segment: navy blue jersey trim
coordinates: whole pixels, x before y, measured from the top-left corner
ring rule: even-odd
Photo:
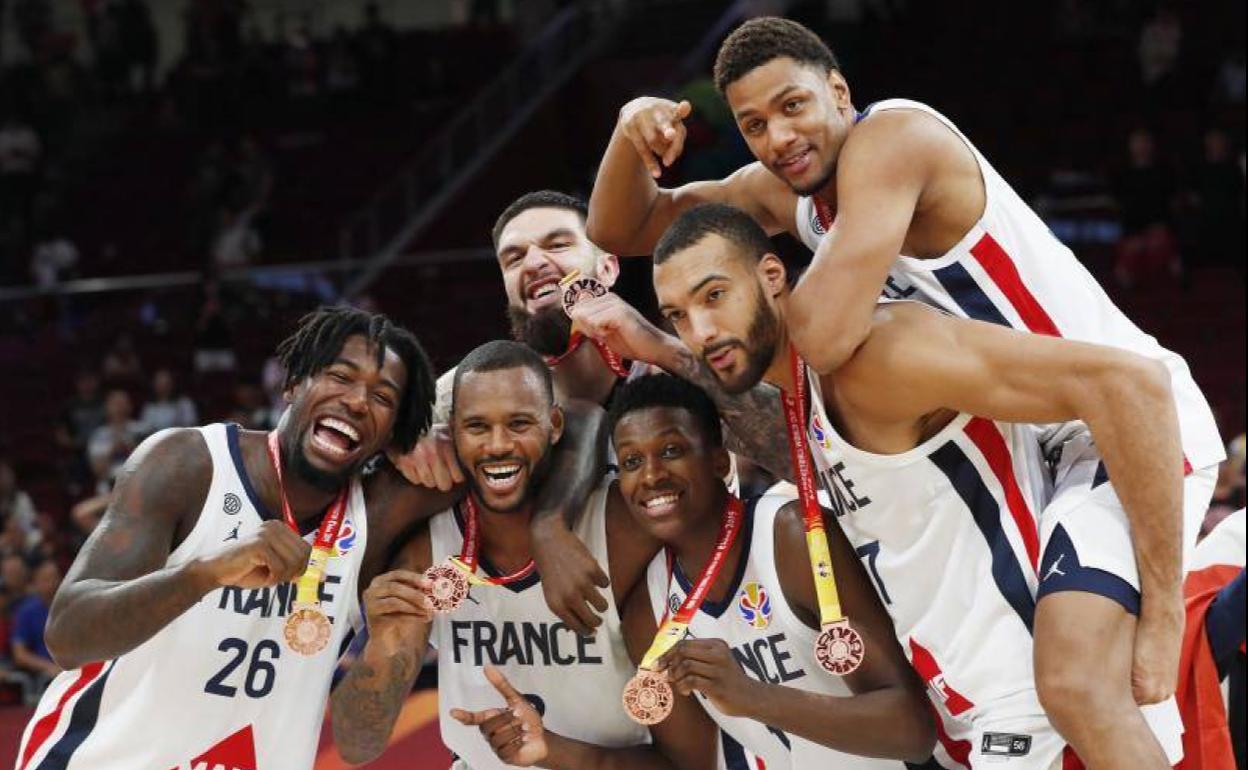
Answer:
[[[258,494],[249,476],[243,460],[239,439],[240,426],[235,423],[226,423],[227,444],[238,476],[249,499],[259,516],[264,520],[277,519],[278,517],[267,507]]]
[[[1096,594],[1117,602],[1129,613],[1138,617],[1141,603],[1139,592],[1126,580],[1110,572],[1082,565],[1075,547],[1064,527],[1058,525],[1050,537],[1041,559],[1040,580],[1036,601],[1050,594],[1065,591],[1078,591]]]
[[[953,300],[970,318],[1008,327],[1012,326],[993,303],[962,264],[956,262],[932,272]]]
[[[753,528],[755,507],[760,498],[754,497],[745,501],[744,520],[738,537],[742,539],[742,546],[730,588],[721,601],[713,602],[708,599],[704,601],[699,610],[717,619],[729,608],[733,605],[749,562]],[[686,596],[694,588],[680,566],[679,561],[673,559],[673,574]]]
[[[974,520],[988,544],[991,554],[993,579],[1001,593],[1017,614],[1029,632],[1033,630],[1035,603],[1017,558],[1002,527],[1000,507],[981,477],[977,468],[955,442],[949,441],[933,452],[929,458],[949,480],[970,511]]]

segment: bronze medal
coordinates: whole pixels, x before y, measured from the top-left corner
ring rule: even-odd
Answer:
[[[822,668],[835,675],[844,676],[853,672],[860,666],[865,656],[865,645],[860,634],[850,626],[847,619],[826,625],[815,642],[815,655]]]
[[[432,581],[433,585],[430,595],[434,611],[440,614],[447,614],[453,612],[464,602],[468,595],[470,586],[468,579],[461,569],[448,562],[429,567],[425,572],[425,576]]]
[[[304,606],[296,609],[287,619],[284,630],[285,641],[289,647],[301,655],[310,656],[317,654],[326,647],[331,635],[331,623],[324,613],[317,608]]]
[[[623,705],[630,718],[641,725],[651,725],[660,723],[670,715],[674,704],[674,694],[665,674],[653,672],[647,669],[639,669],[636,675],[627,683],[622,696]]]

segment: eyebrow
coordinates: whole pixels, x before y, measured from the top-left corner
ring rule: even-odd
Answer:
[[[578,233],[574,230],[569,228],[561,227],[549,231],[534,239],[538,242],[546,242],[553,239],[561,237],[570,237],[574,239],[578,238]],[[524,250],[520,244],[509,244],[500,249],[498,253],[498,258],[501,259],[510,254],[518,250]]]
[[[690,289],[685,296],[691,297],[709,283],[718,280],[729,280],[728,276],[716,273],[712,273],[701,280]],[[660,303],[658,309],[661,313],[672,309],[671,305],[667,303]]]
[[[785,87],[767,100],[769,104],[773,104],[784,99],[791,91],[800,90],[802,86],[795,84],[790,84]],[[739,120],[752,115],[758,111],[747,107],[739,112],[734,113],[734,117]]]
[[[330,366],[341,365],[351,369],[355,372],[362,371],[361,367],[354,362],[341,357],[337,357],[331,362]],[[381,384],[389,387],[394,390],[396,394],[402,391],[396,382],[383,374],[381,377]]]

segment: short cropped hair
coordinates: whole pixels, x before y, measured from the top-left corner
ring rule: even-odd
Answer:
[[[696,244],[709,235],[718,235],[733,244],[741,256],[756,262],[772,250],[772,244],[763,228],[750,216],[743,211],[730,205],[715,203],[705,203],[693,207],[680,214],[659,240],[654,249],[653,259],[654,265],[660,265],[676,254]]]
[[[729,86],[756,68],[764,65],[777,58],[788,57],[801,64],[815,66],[825,73],[841,69],[835,55],[819,36],[798,22],[778,17],[761,17],[746,21],[729,35],[720,46],[713,69],[713,75],[716,88],[723,95]]]
[[[554,190],[541,190],[524,194],[511,203],[499,216],[492,230],[492,240],[496,250],[504,228],[511,220],[527,210],[537,208],[555,208],[569,210],[577,213],[583,225],[587,220],[588,208],[586,202],[574,196]]]
[[[468,374],[477,372],[484,373],[518,368],[530,370],[537,376],[549,403],[554,404],[553,382],[549,369],[542,357],[526,345],[510,340],[495,340],[484,344],[469,352],[456,367],[452,388],[452,404],[459,404],[458,393],[461,381]]]
[[[621,419],[631,413],[650,408],[671,408],[686,411],[692,416],[708,448],[723,447],[723,436],[719,413],[712,399],[699,387],[672,375],[662,373],[639,377],[620,386],[613,396],[608,416],[612,435]]]
[[[384,315],[371,313],[345,306],[319,308],[301,318],[296,330],[277,347],[277,355],[286,372],[285,387],[289,388],[309,377],[317,375],[338,357],[347,339],[355,335],[364,336],[375,349],[377,363],[380,368],[387,350],[393,350],[406,368],[406,388],[401,394],[391,441],[404,451],[410,450],[430,425],[435,388],[432,366],[419,341],[409,330],[392,322]]]

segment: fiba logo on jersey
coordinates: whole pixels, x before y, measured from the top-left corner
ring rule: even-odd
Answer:
[[[817,236],[821,236],[825,235],[827,231],[818,212],[817,206],[812,205],[810,218],[811,222],[811,229]]]
[[[355,545],[357,538],[357,533],[351,521],[346,519],[342,524],[340,533],[335,545],[335,556],[342,556],[348,553]]]
[[[742,619],[751,627],[758,630],[766,629],[769,625],[772,613],[772,608],[769,594],[759,583],[751,582],[745,584],[738,595],[737,608]]]
[[[818,415],[813,415],[810,427],[810,433],[815,442],[825,449],[832,449],[832,443],[827,433],[823,427],[820,419]]]
[[[674,614],[678,611],[682,601],[681,597],[674,593],[671,593],[668,598],[668,609],[669,613]]]
[[[225,494],[223,502],[223,510],[228,515],[234,515],[240,512],[242,505],[240,497],[236,494],[230,492]]]

